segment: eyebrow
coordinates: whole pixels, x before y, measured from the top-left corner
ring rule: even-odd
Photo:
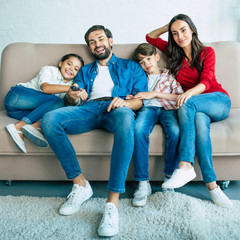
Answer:
[[[187,27],[185,26],[184,26],[179,29],[181,30],[185,28]],[[177,30],[173,30],[172,32],[177,32]]]
[[[98,39],[104,38],[104,35],[101,35],[96,38]],[[94,39],[90,39],[89,42],[91,42],[96,41]]]

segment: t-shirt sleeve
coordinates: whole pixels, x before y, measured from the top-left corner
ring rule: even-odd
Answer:
[[[148,36],[148,33],[146,36],[146,41],[150,44],[151,44],[157,48],[165,53],[166,53],[168,46],[168,42],[160,38],[158,38],[154,39]]]
[[[146,74],[139,64],[133,62],[134,66],[133,77],[133,88],[131,93],[132,95],[136,95],[139,92],[147,92],[148,90],[148,83]]]
[[[215,77],[215,54],[214,50],[210,47],[208,47],[204,50],[203,50],[201,58],[203,62],[203,66],[202,71],[200,77],[200,83],[204,84],[206,88],[205,91],[207,91],[210,87]]]
[[[40,90],[43,83],[54,84],[59,84],[59,79],[61,75],[60,74],[58,68],[49,66],[44,66],[46,67],[42,67],[38,75],[37,76],[38,80],[37,83],[39,87]]]

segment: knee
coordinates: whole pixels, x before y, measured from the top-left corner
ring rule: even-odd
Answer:
[[[134,134],[135,118],[134,114],[132,110],[127,108],[119,108],[116,115],[115,116],[115,133],[119,133],[122,137],[124,135],[129,136],[133,136]]]
[[[57,125],[58,121],[57,123],[57,113],[56,115],[55,111],[51,111],[45,114],[44,115],[41,122],[41,127],[43,131],[46,134],[49,130],[50,132],[54,130]]]
[[[178,125],[173,125],[168,129],[167,133],[165,130],[165,134],[168,139],[175,142],[178,142],[180,135],[180,130]]]

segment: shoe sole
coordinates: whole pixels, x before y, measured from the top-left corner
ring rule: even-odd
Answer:
[[[12,138],[14,142],[18,148],[22,153],[27,153],[26,148],[22,148],[18,143],[18,140],[16,136],[15,135],[14,131],[13,131],[11,126],[13,125],[7,125],[6,128]],[[20,139],[20,136],[19,137]]]
[[[86,201],[92,197],[93,193],[93,191],[91,191],[84,201],[82,201],[77,210],[76,210],[72,212],[66,212],[68,213],[64,212],[66,213],[62,212],[61,211],[60,209],[62,208],[59,209],[59,214],[63,215],[64,216],[68,216],[74,214],[79,211],[82,204]]]
[[[44,140],[41,136],[37,135],[39,133],[35,133],[27,126],[29,125],[26,125],[21,129],[25,137],[26,137],[32,141],[32,142],[38,146],[43,148],[47,148],[48,146],[48,144],[45,139]],[[38,131],[37,129],[36,131]]]

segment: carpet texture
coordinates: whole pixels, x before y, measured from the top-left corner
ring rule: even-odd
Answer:
[[[218,207],[209,201],[195,198],[179,193],[164,193],[158,192],[149,197],[147,205],[141,208],[131,207],[131,199],[121,199],[119,207],[120,219],[120,233],[110,239],[139,240],[144,239],[148,240],[152,239],[175,240],[188,239],[195,240],[236,240],[240,239],[240,201],[233,200],[234,207],[231,209],[226,209]],[[59,216],[58,209],[65,200],[64,198],[44,198],[20,196],[22,197],[7,196],[5,197],[0,197],[0,240],[69,240],[100,239],[97,234],[97,229],[101,219],[106,199],[100,198],[93,198],[84,203],[79,212],[71,216]]]

